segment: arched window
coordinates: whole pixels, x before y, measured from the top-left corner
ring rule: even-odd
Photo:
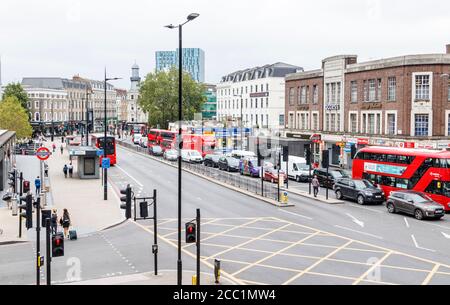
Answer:
[[[40,121],[40,117],[39,112],[36,112],[35,115],[35,121]]]

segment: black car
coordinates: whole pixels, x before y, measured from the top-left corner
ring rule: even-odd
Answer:
[[[385,200],[385,197],[383,191],[374,186],[370,181],[366,180],[354,180],[346,178],[336,180],[334,187],[335,193],[338,200],[345,198],[356,200],[358,204],[363,205],[363,204],[372,203],[382,204]]]
[[[340,169],[333,169],[329,168],[328,171],[328,180],[327,177],[327,169],[315,169],[313,173],[313,177],[317,176],[320,186],[332,189],[335,183],[338,179],[346,178],[350,178],[348,174],[344,171]]]
[[[205,156],[204,161],[204,165],[208,167],[212,167],[216,168],[219,167],[219,160],[221,156],[222,155],[214,154],[209,154]]]
[[[396,191],[392,192],[386,204],[389,213],[394,213],[401,212],[413,215],[416,219],[421,220],[425,218],[430,218],[441,219],[445,214],[444,207],[434,201],[426,195],[422,193],[414,191]]]
[[[232,157],[221,156],[223,157],[220,157],[218,162],[218,166],[220,170],[225,170],[229,172],[238,172],[239,170],[239,168],[240,160]]]

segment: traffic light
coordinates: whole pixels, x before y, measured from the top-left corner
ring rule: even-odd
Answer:
[[[149,214],[148,207],[148,202],[144,201],[143,201],[141,202],[140,203],[140,217],[143,218],[148,218]]]
[[[309,165],[307,166],[311,165],[311,150],[309,147],[305,149],[305,153],[306,165]]]
[[[53,235],[52,238],[52,257],[59,257],[64,256],[64,236],[60,233],[61,234]]]
[[[9,186],[13,188],[13,193],[17,192],[16,191],[16,170],[14,170],[9,172],[8,173],[8,177],[9,183],[8,181]]]
[[[121,190],[120,193],[126,196],[122,196],[120,200],[126,203],[121,204],[121,209],[125,209],[125,215],[126,219],[130,219],[131,217],[131,186],[127,184],[127,188],[125,190]]]
[[[196,243],[196,224],[191,222],[190,223],[186,223],[186,243],[190,244],[191,243]]]
[[[32,196],[33,195],[30,194],[20,197],[20,202],[25,201],[25,204],[18,205],[20,206],[18,207],[25,211],[20,214],[20,217],[22,217],[26,219],[26,227],[27,229],[31,229],[33,227],[32,212],[33,212],[32,207]]]
[[[30,190],[30,181],[23,181],[23,191],[24,193],[28,193]]]
[[[289,147],[287,146],[283,146],[282,149],[283,158],[283,162],[288,162],[289,154]]]
[[[324,168],[328,168],[329,166],[329,151],[327,150],[323,150],[322,153],[322,167]]]

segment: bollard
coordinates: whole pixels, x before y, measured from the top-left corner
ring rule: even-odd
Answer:
[[[192,285],[195,286],[197,285],[197,277],[198,276],[194,275],[192,277]]]
[[[219,260],[215,259],[214,264],[214,272],[215,280],[215,284],[219,284],[220,282],[220,266],[221,262]]]

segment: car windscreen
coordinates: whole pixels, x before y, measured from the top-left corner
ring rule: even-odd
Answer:
[[[295,163],[296,166],[298,170],[302,170],[305,171],[309,170],[309,166],[303,163]]]
[[[356,180],[354,181],[353,181],[356,187],[356,189],[357,189],[374,188],[373,184],[370,183],[370,182],[363,180]]]
[[[105,149],[106,155],[110,155],[114,154],[114,142],[115,142],[114,138],[107,138],[106,143],[106,147]],[[104,143],[104,138],[99,138],[98,140],[99,144],[99,148],[104,149],[103,141]]]
[[[428,196],[421,194],[409,194],[407,199],[409,200],[413,200],[416,203],[425,203],[431,201],[432,201]]]
[[[339,178],[343,178],[348,176],[343,173],[344,172],[338,171],[331,171],[330,173],[334,179],[335,178],[337,179]]]
[[[192,151],[191,150],[190,155],[196,157],[201,156],[201,154],[197,151]]]
[[[161,152],[162,151],[161,147],[157,146],[153,146],[152,150],[153,148],[153,152]]]

